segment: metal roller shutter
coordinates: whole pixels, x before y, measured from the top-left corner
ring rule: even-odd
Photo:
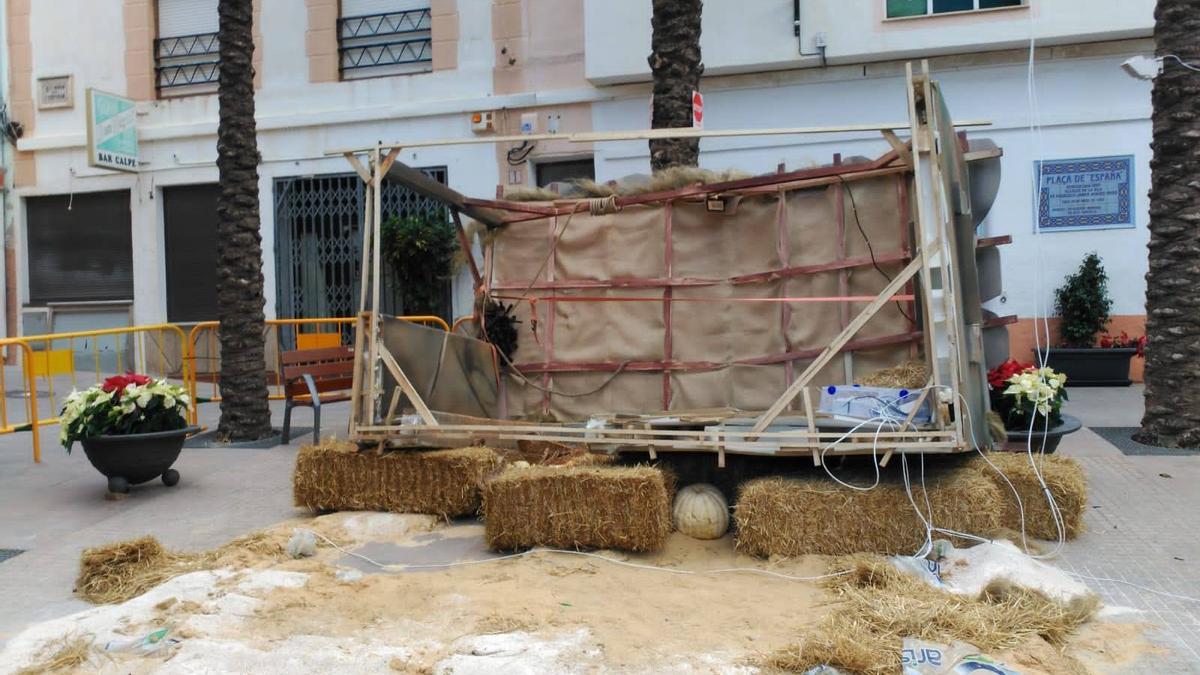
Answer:
[[[218,0],[158,0],[158,34],[160,38],[210,33],[218,32],[218,15],[217,10]]]
[[[341,0],[341,15],[345,17],[360,16],[430,8],[430,0]]]
[[[36,306],[50,302],[73,302],[131,300],[134,295],[132,264],[132,245],[130,191],[119,191],[25,198],[30,303]]]

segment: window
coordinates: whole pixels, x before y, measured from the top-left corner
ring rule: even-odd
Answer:
[[[216,92],[219,73],[219,56],[217,0],[158,0],[158,31],[155,45],[156,87],[160,97]]]
[[[132,264],[132,244],[130,191],[116,191],[26,198],[26,224],[30,304],[39,305],[54,302],[83,302],[131,300],[134,295]]]
[[[220,189],[217,184],[163,187],[163,199],[167,313],[168,321],[174,323],[208,321],[217,319],[217,230],[217,205]]]
[[[431,12],[429,0],[343,0],[341,4],[341,17],[338,22],[339,69],[343,79],[349,79],[428,72],[432,70]]]
[[[1008,7],[1017,7],[1025,5],[1026,0],[886,0],[886,14],[888,18],[901,18],[934,15],[955,12],[975,11]]]
[[[562,183],[579,179],[595,180],[595,174],[593,158],[549,162],[539,162],[535,164],[537,187],[546,187],[552,183],[558,182]]]

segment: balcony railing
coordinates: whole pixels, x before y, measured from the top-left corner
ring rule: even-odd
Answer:
[[[219,74],[219,42],[217,33],[198,34],[160,38],[155,40],[156,86],[161,95],[175,95],[216,91]]]
[[[424,72],[432,70],[431,12],[429,8],[388,13],[345,17],[338,20],[339,66],[343,79]]]

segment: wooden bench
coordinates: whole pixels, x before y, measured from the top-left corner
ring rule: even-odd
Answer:
[[[322,404],[350,400],[353,380],[354,362],[353,350],[345,346],[288,351],[281,354],[285,397],[285,410],[281,441],[289,443],[292,408],[300,406],[312,408],[314,422],[313,441],[320,442],[320,408]]]

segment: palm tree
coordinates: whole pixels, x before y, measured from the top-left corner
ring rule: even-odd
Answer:
[[[257,149],[253,81],[252,0],[219,0],[219,120],[217,148],[219,177],[217,291],[221,363],[220,368],[221,413],[218,434],[223,440],[244,441],[264,438],[271,434],[264,347],[264,303],[257,167],[260,157]]]
[[[1155,81],[1153,92],[1153,157],[1151,165],[1149,268],[1147,275],[1147,336],[1145,378],[1145,412],[1137,441],[1165,447],[1200,447],[1200,323],[1200,299],[1195,294],[1200,285],[1200,189],[1196,188],[1200,175],[1200,72],[1183,67],[1171,58]],[[1189,63],[1200,63],[1200,4],[1193,0],[1159,0],[1155,11],[1157,56],[1177,58]]]
[[[653,0],[652,31],[652,54],[647,58],[653,75],[652,128],[690,127],[692,118],[692,94],[699,89],[700,79],[704,69],[700,48],[702,0]],[[698,166],[699,139],[688,139],[657,139],[649,141],[651,168],[655,171],[678,165]]]

